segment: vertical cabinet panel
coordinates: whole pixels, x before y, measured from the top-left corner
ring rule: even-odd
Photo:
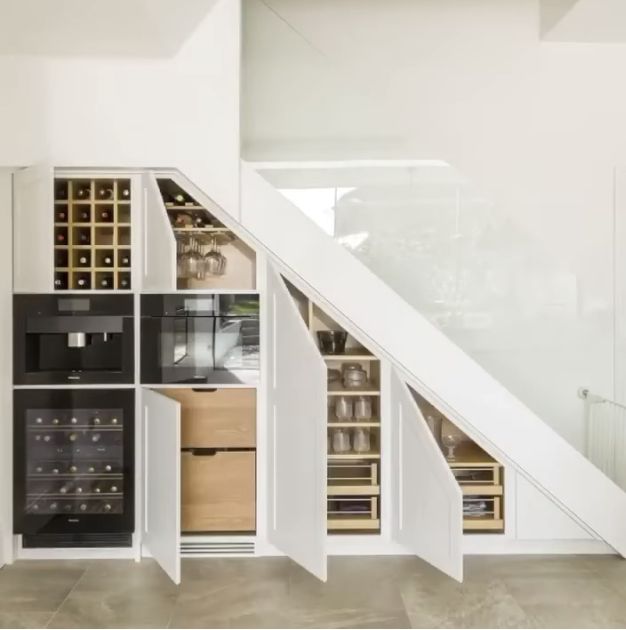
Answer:
[[[269,347],[269,459],[271,468],[269,479],[269,539],[272,544],[320,579],[325,581],[327,572],[326,531],[326,367],[283,281],[274,268],[270,266],[268,273],[267,309],[271,324]]]
[[[142,252],[143,256],[142,265],[142,289],[146,291],[165,291],[176,290],[176,242],[155,176],[151,173],[145,173],[142,177],[142,189],[143,193],[142,206],[143,219],[142,223],[143,231]]]
[[[142,389],[142,399],[144,428],[144,542],[153,557],[176,584],[180,584],[181,478],[180,403],[154,391]]]
[[[14,253],[13,284],[15,292],[49,292],[53,290],[54,244],[53,238],[54,230],[53,169],[50,165],[43,164],[20,170],[14,174],[13,232],[14,236]]]
[[[396,468],[394,478],[394,519],[393,530],[394,538],[421,558],[443,572],[461,582],[463,574],[462,539],[463,531],[462,492],[440,450],[407,386],[393,369],[391,390],[393,434],[392,460]]]

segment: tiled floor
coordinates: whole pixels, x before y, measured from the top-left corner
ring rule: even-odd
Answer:
[[[626,562],[613,557],[499,557],[466,558],[464,584],[455,583],[416,559],[404,557],[330,558],[328,583],[322,584],[285,558],[245,559],[193,559],[184,561],[182,586],[175,587],[154,562],[108,561],[23,561],[0,570],[0,627],[92,628],[97,627],[269,627],[396,627],[498,627],[507,628],[546,627],[551,628],[626,627]]]

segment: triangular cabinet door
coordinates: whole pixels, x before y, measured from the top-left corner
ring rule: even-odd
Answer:
[[[408,387],[393,369],[391,393],[393,432],[392,441],[392,460],[396,468],[394,476],[394,502],[393,535],[395,540],[444,573],[459,581],[463,580],[463,529],[462,492]]]
[[[268,270],[267,308],[270,324],[268,349],[269,359],[269,484],[268,537],[270,542],[297,563],[321,580],[326,581],[327,573],[326,436],[326,367],[284,282],[276,270],[270,266]]]
[[[180,583],[181,494],[180,457],[181,450],[180,427],[180,403],[161,394],[144,388],[142,394],[144,449],[144,522],[143,543],[153,557],[176,584]]]
[[[14,255],[13,275],[14,292],[52,292],[54,287],[54,170],[50,164],[41,164],[16,171],[13,176],[14,192],[13,215]]]
[[[142,250],[143,254],[142,269],[142,291],[165,291],[176,290],[176,241],[155,175],[149,171],[142,175],[142,217],[143,235]]]

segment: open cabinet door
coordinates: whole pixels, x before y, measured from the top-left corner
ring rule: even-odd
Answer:
[[[180,403],[154,391],[142,389],[144,444],[144,533],[143,542],[153,557],[176,584],[180,583],[181,492],[180,471],[181,448],[180,431]]]
[[[393,532],[395,540],[438,569],[459,581],[463,579],[463,561],[462,546],[463,528],[462,493],[417,404],[406,385],[393,369],[392,374],[392,384],[391,391],[393,434],[392,460],[396,469],[394,477],[394,519]]]
[[[53,167],[47,163],[19,170],[14,174],[13,233],[14,237],[13,286],[15,292],[52,292],[54,288],[54,196]]]
[[[142,225],[143,238],[142,247],[143,254],[142,269],[142,291],[171,291],[176,289],[176,241],[156,179],[153,173],[148,172],[142,175],[142,188],[143,192],[142,207],[143,216]]]
[[[321,580],[326,581],[327,573],[326,532],[327,528],[326,474],[326,366],[297,308],[282,279],[273,267],[268,267],[267,309],[270,323],[269,356],[269,466],[269,541],[292,559]]]

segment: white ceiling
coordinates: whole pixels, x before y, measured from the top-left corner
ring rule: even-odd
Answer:
[[[130,56],[170,56],[176,52],[218,0],[0,0],[0,54]]]

